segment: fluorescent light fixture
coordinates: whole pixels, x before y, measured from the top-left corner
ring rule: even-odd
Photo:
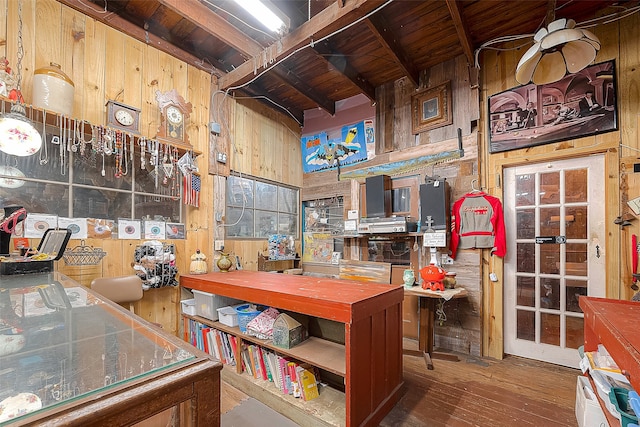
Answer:
[[[276,32],[280,31],[285,25],[283,21],[271,10],[263,3],[259,0],[235,0],[237,4],[241,6],[255,18],[271,31]]]

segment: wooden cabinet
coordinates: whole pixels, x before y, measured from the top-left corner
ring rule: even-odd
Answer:
[[[37,274],[0,277],[0,319],[4,325],[12,325],[15,329],[11,339],[23,340],[19,348],[4,349],[0,358],[0,395],[2,399],[16,397],[1,409],[0,423],[7,422],[12,425],[57,426],[132,425],[167,410],[173,411],[171,416],[184,426],[220,426],[220,363],[214,362],[209,356],[146,322],[60,273]],[[14,401],[27,398],[42,408],[7,419],[9,410],[20,411]]]
[[[378,425],[399,399],[403,383],[402,376],[402,312],[403,288],[399,286],[360,282],[356,281],[248,271],[244,270],[227,273],[211,273],[203,275],[183,275],[180,282],[183,287],[239,299],[336,322],[344,327],[344,344],[339,344],[314,336],[299,345],[287,350],[275,347],[267,342],[241,334],[237,328],[230,328],[215,322],[209,322],[214,327],[233,334],[243,340],[256,343],[296,359],[310,364],[343,378],[344,393],[331,389],[325,389],[326,397],[332,399],[323,410],[339,412],[344,408],[344,420],[340,420],[336,425],[356,426],[365,425]],[[254,397],[269,404],[273,401],[273,397],[261,390]],[[253,380],[247,375],[240,375],[248,381]],[[300,404],[317,404],[312,401]]]
[[[621,370],[629,380],[635,390],[640,390],[640,335],[637,331],[640,317],[640,302],[581,296],[578,302],[584,313],[584,351],[596,351],[598,344],[603,344]],[[611,425],[621,425],[610,414],[607,409],[603,407],[603,411]]]
[[[581,296],[579,303],[584,313],[584,351],[596,351],[599,343],[603,344],[618,365],[625,373],[634,389],[640,390],[640,336],[637,332],[640,318],[640,302],[617,300],[611,299]]]

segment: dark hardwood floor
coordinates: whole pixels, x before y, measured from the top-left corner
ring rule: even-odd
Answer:
[[[400,401],[380,424],[385,427],[408,426],[476,426],[487,427],[510,426],[564,426],[577,426],[574,411],[577,370],[512,356],[500,361],[463,356],[459,362],[434,359],[435,370],[427,370],[423,357],[404,355],[405,391]],[[223,382],[221,409],[224,414],[247,397],[242,393]],[[255,426],[261,425],[257,418]]]

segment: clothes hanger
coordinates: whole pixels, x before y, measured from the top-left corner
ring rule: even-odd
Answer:
[[[471,193],[481,193],[482,191],[482,189],[480,188],[476,188],[474,184],[477,184],[478,182],[478,180],[477,179],[473,179],[471,182],[471,189],[472,187]]]

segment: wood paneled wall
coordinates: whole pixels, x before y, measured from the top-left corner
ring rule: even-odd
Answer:
[[[391,176],[397,178],[404,176],[418,176],[418,182],[423,183],[425,176],[439,175],[449,181],[451,203],[471,190],[473,180],[478,178],[478,135],[477,122],[480,116],[478,97],[478,87],[470,84],[470,70],[463,56],[421,72],[420,88],[414,88],[406,78],[377,88],[376,137],[376,157],[366,162],[342,168],[342,173],[378,165],[401,162],[423,156],[458,150],[457,128],[461,128],[464,157],[439,164],[427,164],[408,172]],[[450,269],[457,272],[458,283],[469,291],[469,297],[462,301],[453,301],[445,303],[445,311],[450,320],[436,331],[437,344],[444,348],[479,356],[482,348],[482,291],[480,279],[482,275],[481,250],[462,250]],[[411,109],[411,97],[417,90],[434,86],[449,80],[452,82],[453,124],[416,135],[412,134]],[[303,201],[340,196],[344,198],[345,217],[347,209],[360,209],[360,188],[364,183],[365,179],[339,180],[336,169],[323,172],[304,174]],[[347,238],[345,242],[345,257],[358,260],[361,254],[367,251],[366,240]],[[430,256],[428,252],[420,258],[420,268],[428,263]],[[324,270],[329,274],[334,270],[329,266]],[[323,271],[318,266],[314,266],[314,272]]]
[[[601,40],[602,46],[594,62],[601,62],[614,59],[616,63],[619,122],[620,131],[490,155],[488,154],[487,117],[481,119],[481,180],[491,194],[502,197],[503,190],[500,185],[504,168],[521,164],[562,159],[600,153],[605,155],[605,179],[602,184],[603,201],[606,205],[605,223],[606,229],[606,295],[611,298],[629,299],[633,294],[631,287],[631,234],[640,234],[640,221],[634,218],[631,226],[622,228],[614,223],[615,218],[630,211],[622,200],[640,196],[640,179],[633,171],[633,164],[639,162],[640,146],[638,129],[640,109],[640,26],[640,15],[634,14],[619,21],[589,29]],[[504,51],[483,51],[481,55],[481,70],[482,90],[480,99],[482,113],[487,112],[486,102],[489,96],[519,85],[514,76],[516,66],[525,49],[515,49]],[[498,358],[503,355],[503,289],[489,281],[485,270],[482,279],[484,291],[483,309],[486,313],[484,354]],[[502,283],[502,260],[496,259],[495,271],[499,277],[498,283]],[[489,263],[488,254],[484,254],[484,264]]]
[[[233,131],[229,144],[229,168],[234,172],[299,188],[302,187],[301,129],[298,123],[285,113],[267,107],[254,100],[248,99],[233,99],[217,96],[215,102],[228,102],[233,105],[228,109],[232,112]],[[229,252],[239,257],[243,269],[257,271],[258,253],[267,254],[268,244],[267,239],[249,239],[245,240],[228,240],[224,242],[225,252]],[[221,184],[216,191],[216,197],[224,201],[224,187],[222,179]],[[296,250],[301,253],[300,238],[296,242]],[[222,237],[225,233],[221,230],[215,234]],[[219,230],[224,225],[220,223],[216,225]]]
[[[213,216],[212,177],[207,174],[208,165],[210,91],[215,78],[150,46],[136,40],[65,6],[54,0],[22,0],[22,11],[24,56],[22,60],[22,92],[27,103],[31,103],[33,74],[35,70],[52,62],[59,64],[64,72],[74,81],[74,117],[98,125],[105,124],[107,100],[113,99],[141,109],[141,135],[151,138],[155,136],[161,120],[156,98],[156,91],[166,92],[174,88],[193,107],[187,129],[194,150],[203,153],[195,160],[202,173],[201,208],[186,207],[186,240],[172,241],[176,248],[176,259],[179,272],[188,272],[191,255],[198,247],[211,256],[213,248],[211,222]],[[81,267],[67,266],[63,260],[57,262],[57,268],[88,286],[94,277],[133,274],[132,264],[135,247],[143,241],[88,239],[84,244],[102,249],[108,253],[98,265]],[[142,301],[136,304],[136,312],[149,321],[161,324],[170,332],[177,332],[180,293],[178,288],[166,288],[147,291]],[[18,15],[18,0],[0,0],[0,56],[6,56],[15,71],[17,66]],[[79,245],[80,241],[70,240],[69,248]]]

